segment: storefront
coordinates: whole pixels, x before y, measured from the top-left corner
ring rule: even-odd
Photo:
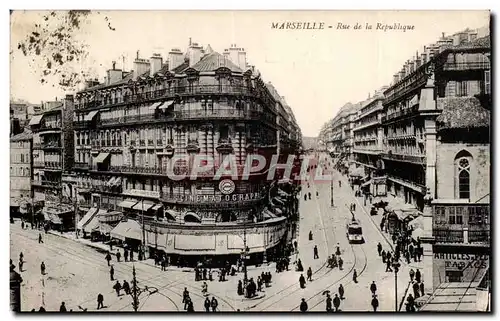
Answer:
[[[487,247],[481,247],[465,245],[464,246],[442,245],[434,245],[433,270],[434,286],[437,287],[443,283],[462,282],[480,282],[489,265],[490,251]]]

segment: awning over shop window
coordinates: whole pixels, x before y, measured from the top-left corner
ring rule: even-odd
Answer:
[[[402,219],[402,221],[413,216],[413,212],[404,211],[400,210],[394,210],[394,212],[401,221]]]
[[[46,221],[50,221],[52,223],[57,225],[61,225],[62,223],[62,222],[59,216],[55,214],[49,213],[45,211],[42,212]]]
[[[113,177],[109,179],[107,183],[108,186],[113,186],[113,182],[115,181],[116,177]]]
[[[92,232],[98,232],[105,235],[109,234],[110,232],[113,228],[114,227],[106,223],[100,223],[98,227],[93,229]]]
[[[424,230],[421,228],[416,228],[418,229],[413,230],[411,234],[411,236],[414,240],[418,240],[417,239],[422,237],[424,233]]]
[[[97,157],[96,158],[96,162],[99,163],[103,163],[110,155],[110,153],[99,153]]]
[[[158,108],[161,109],[166,109],[174,105],[175,103],[176,102],[172,100],[168,100],[160,107]]]
[[[169,209],[168,208],[165,212],[166,215],[171,216],[172,221],[173,220],[177,220],[176,219],[178,215],[178,213],[173,210]]]
[[[110,232],[111,237],[119,239],[124,241],[126,239],[124,238],[129,238],[137,240],[142,240],[142,231],[141,227],[138,222],[137,222],[133,220],[128,220],[124,222],[121,222],[112,230]]]
[[[81,230],[82,229],[83,229],[86,224],[97,214],[98,210],[98,209],[93,207],[93,208],[90,209],[77,224],[77,229]]]
[[[152,207],[156,204],[152,202],[147,200],[142,200],[144,201],[140,201],[135,205],[131,208],[133,209],[141,211],[146,211],[152,208]]]
[[[157,204],[153,206],[152,210],[155,211],[156,211],[163,207],[163,204]]]
[[[361,185],[361,187],[364,187],[370,185],[372,182],[372,180],[370,180],[366,182]]]
[[[114,186],[120,186],[122,182],[122,178],[120,177],[115,177],[115,179],[112,184]]]
[[[86,233],[90,233],[95,229],[99,228],[99,225],[100,223],[97,215],[95,215],[90,221],[89,223],[85,225],[83,229]]]
[[[97,109],[96,111],[92,111],[87,114],[84,119],[86,121],[92,121],[93,119],[99,112]]]
[[[119,207],[126,208],[130,208],[130,209],[134,207],[138,202],[138,200],[132,199],[126,199],[118,204]]]
[[[36,115],[32,117],[29,123],[30,126],[35,125],[39,125],[43,117],[43,115]]]
[[[290,195],[290,194],[280,189],[278,189],[278,194],[282,195],[280,196],[289,197]]]
[[[150,106],[149,109],[150,110],[155,110],[163,104],[163,102],[156,102]]]

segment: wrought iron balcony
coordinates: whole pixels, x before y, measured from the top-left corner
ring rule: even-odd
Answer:
[[[473,225],[469,225],[468,236],[468,242],[471,243],[485,243],[489,244],[491,239],[490,238],[490,225],[486,224],[486,225],[479,226],[477,227]]]
[[[61,149],[62,147],[60,143],[58,142],[47,142],[49,143],[45,143],[42,145],[42,149],[46,150],[53,149]]]
[[[423,155],[410,155],[402,154],[387,153],[383,154],[382,158],[392,160],[400,161],[418,164],[424,164],[425,162],[426,157]]]
[[[62,170],[62,163],[60,162],[54,162],[46,161],[45,164],[45,168],[51,170]]]
[[[56,181],[40,180],[32,180],[31,183],[34,186],[44,187],[53,188],[61,188],[61,182]]]
[[[77,169],[88,170],[90,166],[88,163],[84,162],[76,162],[75,161],[74,166]]]
[[[490,62],[486,61],[473,61],[469,62],[446,62],[443,66],[443,70],[448,71],[458,71],[477,70],[486,70],[491,69],[491,67]]]
[[[43,123],[40,127],[38,131],[42,132],[43,131],[57,130],[61,130],[62,127],[62,123],[59,121],[55,123]]]

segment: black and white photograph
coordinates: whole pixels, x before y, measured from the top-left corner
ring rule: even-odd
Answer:
[[[148,312],[203,313],[349,313],[492,312],[490,194],[492,188],[491,169],[492,77],[491,12],[487,10],[328,11],[158,10],[17,10],[10,10],[9,32],[10,164],[10,207],[8,228],[10,261],[10,309],[16,313],[144,313]]]

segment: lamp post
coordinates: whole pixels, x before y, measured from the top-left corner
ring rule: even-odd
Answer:
[[[144,213],[144,198],[141,198],[141,213],[142,237],[142,257],[144,260],[146,253],[145,234],[145,230]]]
[[[155,293],[158,292],[158,289],[154,287],[149,287],[145,286],[144,288],[139,288],[137,278],[136,280],[136,275],[135,264],[133,267],[133,272],[132,287],[130,295],[132,296],[132,306],[135,312],[137,312],[139,308],[140,301],[139,300],[139,296],[144,292],[148,291],[150,295]]]
[[[331,207],[334,207],[334,203],[333,196],[334,192],[333,194],[333,177],[331,183],[331,184],[330,188],[331,186]]]
[[[399,269],[401,265],[400,263],[396,261],[395,263],[394,261],[392,265],[394,269],[395,279],[395,312],[398,312],[398,301],[397,294],[398,296],[397,283],[397,275],[399,271]]]

